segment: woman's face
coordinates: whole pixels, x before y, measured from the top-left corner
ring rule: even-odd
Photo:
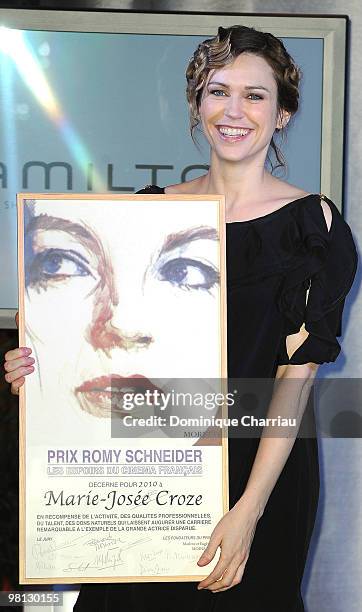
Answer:
[[[242,53],[230,64],[218,70],[210,71],[202,94],[200,108],[200,116],[204,133],[211,146],[212,154],[221,159],[227,161],[236,162],[254,158],[264,164],[270,142],[276,127],[281,127],[277,111],[277,86],[272,69],[263,58],[249,53]]]
[[[25,307],[27,340],[33,347],[42,394],[48,405],[69,406],[99,416],[109,416],[110,398],[133,386],[132,378],[137,378],[136,390],[149,386],[149,379],[219,377],[218,328],[219,312],[219,250],[216,207],[209,213],[209,223],[205,225],[205,203],[190,202],[190,216],[184,214],[189,203],[137,202],[63,202],[47,200],[34,202],[26,232],[26,300]]]

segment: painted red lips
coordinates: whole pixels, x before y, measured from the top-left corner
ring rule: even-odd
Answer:
[[[134,392],[141,392],[148,389],[152,391],[158,389],[149,379],[139,374],[134,374],[128,377],[124,377],[116,374],[111,374],[109,375],[103,376],[86,381],[83,384],[76,388],[76,392],[84,392],[105,390],[108,388],[113,388],[120,389],[124,387],[127,388],[134,388]]]
[[[82,409],[92,415],[100,417],[110,417],[112,410],[116,411],[118,415],[129,414],[129,411],[122,410],[122,398],[125,393],[145,394],[146,391],[163,393],[162,389],[153,384],[148,378],[138,374],[134,374],[128,377],[124,377],[116,374],[110,374],[88,380],[83,383],[75,389],[75,393],[80,403]]]

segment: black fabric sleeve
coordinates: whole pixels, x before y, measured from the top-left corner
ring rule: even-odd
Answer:
[[[304,261],[297,269],[289,271],[282,286],[279,302],[279,307],[283,315],[284,328],[279,349],[278,363],[302,365],[309,362],[319,364],[336,361],[341,349],[338,339],[342,334],[342,316],[346,297],[352,286],[356,273],[358,257],[351,230],[332,201],[323,195],[332,212],[332,221],[329,233],[328,231],[321,206],[316,206],[314,213],[300,214],[299,222],[305,253]],[[286,349],[286,337],[299,331],[303,323],[309,335],[289,359]]]
[[[136,194],[164,194],[164,188],[160,187],[156,185],[146,185],[145,187],[137,191]]]

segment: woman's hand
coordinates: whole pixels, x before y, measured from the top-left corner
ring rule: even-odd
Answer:
[[[237,503],[218,523],[212,533],[207,547],[198,561],[198,565],[202,567],[210,563],[214,557],[219,546],[221,550],[220,558],[213,571],[198,585],[198,589],[207,589],[215,593],[226,590],[240,583],[243,575],[248,558],[255,531],[260,514],[242,497]]]
[[[33,365],[35,361],[30,355],[32,351],[30,348],[24,347],[20,347],[9,351],[5,355],[5,359],[4,368],[6,372],[5,379],[8,383],[11,383],[11,391],[14,395],[19,393],[19,388],[25,383],[25,376],[35,371]]]
[[[11,383],[11,392],[16,395],[19,394],[19,388],[25,383],[25,376],[35,371],[33,365],[35,361],[30,355],[32,351],[30,348],[24,347],[20,347],[9,351],[5,355],[4,371],[6,371],[5,378],[6,382]],[[16,312],[15,321],[18,328],[18,313]]]

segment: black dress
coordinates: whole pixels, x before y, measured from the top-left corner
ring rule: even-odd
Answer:
[[[250,221],[227,223],[228,376],[234,378],[274,378],[279,364],[321,363],[335,361],[340,351],[340,346],[336,338],[341,335],[341,321],[345,298],[352,285],[357,265],[357,253],[350,229],[333,202],[324,196],[313,194],[291,202],[278,210]],[[249,557],[241,583],[226,591],[214,594],[207,590],[197,591],[196,583],[91,584],[82,586],[74,612],[237,612],[304,612],[300,588],[318,503],[319,477],[317,442],[315,436],[297,439],[257,526]],[[258,446],[258,439],[229,439],[229,474],[230,508],[240,498],[246,485]],[[286,336],[298,332],[303,322],[310,335],[289,359],[286,349]],[[320,201],[321,197],[329,204],[333,217],[331,227],[328,231]],[[311,394],[304,417],[315,422]],[[164,193],[164,189],[153,185],[137,193]],[[307,288],[309,293],[306,305]]]

